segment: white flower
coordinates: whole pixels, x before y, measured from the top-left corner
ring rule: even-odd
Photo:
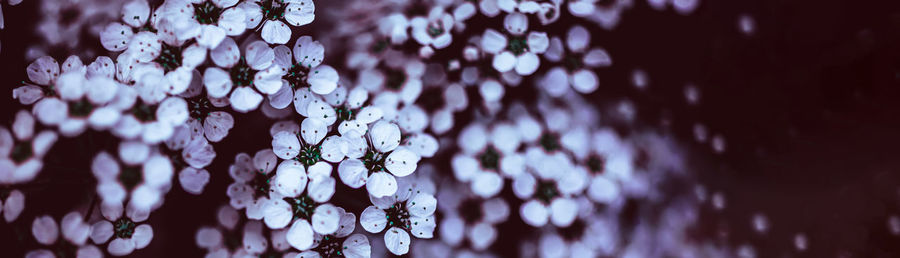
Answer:
[[[597,47],[591,48],[589,44],[590,42],[590,34],[588,30],[581,26],[573,26],[567,34],[567,38],[565,46],[568,51],[564,50],[561,41],[555,37],[551,40],[549,48],[545,56],[548,60],[555,61],[562,61],[565,66],[556,66],[549,71],[540,82],[541,87],[552,96],[557,97],[563,96],[568,90],[567,84],[580,93],[590,93],[596,90],[599,85],[599,81],[593,69],[612,65],[612,61],[608,54],[604,49]]]
[[[454,156],[451,163],[456,179],[461,182],[469,183],[473,193],[485,198],[491,197],[499,193],[504,184],[504,177],[510,178],[524,172],[525,157],[517,151],[521,142],[520,136],[513,124],[505,123],[496,123],[490,130],[481,124],[475,123],[463,128],[457,140],[457,145],[461,147],[462,152]]]
[[[156,24],[147,24],[151,16],[150,11],[150,6],[146,0],[132,0],[123,5],[121,13],[123,23],[115,22],[109,23],[99,34],[101,44],[107,50],[116,52],[127,50],[136,33],[148,28],[153,28]]]
[[[262,219],[263,215],[262,210],[262,205],[271,193],[275,191],[268,181],[276,175],[271,171],[275,170],[278,159],[272,151],[273,150],[268,148],[256,152],[252,159],[247,153],[240,153],[236,155],[234,163],[229,168],[229,174],[235,182],[229,185],[226,192],[230,199],[230,205],[236,209],[240,209],[247,208],[246,212],[248,217],[252,219]]]
[[[215,1],[211,0],[199,1],[177,0],[168,0],[158,11],[162,19],[169,22],[177,40],[182,41],[193,39],[202,47],[212,49],[218,46],[228,36],[234,36],[242,34],[246,28],[247,15],[243,9],[236,6],[238,0]]]
[[[221,98],[229,96],[230,104],[234,110],[244,113],[256,109],[263,99],[261,94],[274,94],[282,87],[281,76],[281,67],[273,64],[275,57],[274,51],[265,42],[257,41],[248,44],[242,56],[236,43],[230,38],[226,38],[210,54],[212,60],[218,67],[209,67],[204,71],[203,82],[209,96],[213,98]]]
[[[414,172],[420,159],[419,155],[405,147],[400,147],[401,133],[397,125],[382,120],[375,123],[368,132],[365,139],[354,130],[343,136],[347,139],[348,145],[348,159],[341,162],[338,168],[338,173],[343,183],[353,188],[358,188],[365,185],[369,194],[375,197],[381,197],[393,195],[397,190],[398,185],[395,177],[406,177]]]
[[[272,229],[279,229],[290,225],[285,234],[287,244],[299,250],[307,250],[314,247],[316,236],[330,235],[344,237],[350,233],[356,218],[351,213],[347,213],[341,208],[328,203],[321,203],[314,200],[306,194],[294,197],[286,197],[282,199],[273,199],[266,207],[264,222]]]
[[[306,166],[312,166],[322,160],[333,162],[337,162],[343,159],[344,155],[344,146],[343,139],[338,136],[333,135],[326,138],[328,131],[326,124],[321,120],[317,118],[308,118],[303,120],[299,129],[299,135],[291,131],[273,131],[272,149],[277,156],[282,159],[292,159],[297,161]]]
[[[501,198],[482,199],[481,197],[473,196],[469,190],[458,190],[454,187],[442,188],[438,196],[440,204],[438,208],[442,211],[444,216],[439,225],[441,238],[445,242],[452,246],[459,246],[467,238],[473,250],[485,250],[494,242],[499,234],[495,225],[506,221],[510,211],[508,204]]]
[[[436,226],[434,217],[437,201],[431,194],[425,193],[411,186],[403,180],[399,181],[405,185],[397,193],[379,198],[369,195],[374,205],[366,208],[360,216],[360,223],[367,232],[378,233],[385,230],[384,239],[385,245],[390,252],[396,255],[402,255],[408,253],[411,240],[410,235],[419,238],[432,238]]]
[[[259,0],[253,5],[248,5],[243,9],[249,12],[248,17],[255,17],[262,20],[262,26],[261,37],[267,42],[271,44],[285,44],[291,37],[291,28],[284,23],[297,27],[311,23],[315,17],[315,6],[312,0]],[[257,22],[247,20],[247,26]]]
[[[300,250],[307,250],[300,255],[318,255],[322,256],[337,255],[342,255],[346,257],[370,257],[371,249],[367,238],[361,234],[350,234],[355,230],[356,216],[352,213],[345,212],[342,208],[332,206],[328,204],[318,207],[327,207],[328,212],[333,212],[325,215],[326,211],[317,209],[315,216],[328,216],[327,223],[337,229],[330,233],[322,233],[316,230],[315,234],[298,234],[289,230],[286,235],[288,243]],[[302,226],[297,228],[299,230],[306,226]],[[314,230],[317,225],[313,225]],[[310,244],[307,248],[306,244]]]
[[[186,125],[181,126],[175,129],[173,136],[166,141],[166,147],[175,153],[171,154],[171,158],[184,167],[189,166],[198,169],[202,169],[211,164],[216,155],[212,145],[208,143],[207,138],[200,137],[199,132],[202,130],[197,122],[193,122]],[[180,166],[178,169],[181,170]]]
[[[105,219],[95,223],[91,226],[90,235],[91,240],[97,244],[103,244],[108,242],[107,251],[114,256],[122,256],[130,254],[135,250],[144,248],[150,243],[153,237],[153,228],[148,224],[139,224],[146,221],[149,216],[149,212],[135,209],[129,204],[126,210],[120,202],[116,204],[101,204],[101,213]],[[123,215],[123,210],[127,212]]]
[[[35,119],[30,113],[21,109],[16,115],[10,130],[0,125],[0,184],[12,184],[29,182],[36,177],[43,167],[43,157],[55,143],[58,137],[56,133],[50,130],[45,130],[35,135],[34,130]],[[24,197],[19,193],[16,198],[10,197],[12,201],[6,203],[10,206],[5,215],[8,222],[16,218],[24,205]]]
[[[227,111],[220,111],[221,102],[227,103],[227,101],[219,101],[222,99],[213,99],[206,95],[202,94],[203,86],[199,83],[192,83],[189,89],[179,96],[184,97],[187,104],[191,119],[187,121],[186,125],[190,130],[191,136],[202,136],[211,142],[218,142],[224,139],[235,125],[234,117]],[[199,78],[199,72],[195,71],[195,73]]]
[[[218,223],[217,227],[204,226],[199,228],[195,235],[196,244],[200,247],[207,250],[207,257],[230,257],[233,252],[236,256],[238,252],[245,252],[243,245],[239,246],[226,246],[224,240],[229,239],[241,239],[246,232],[235,228],[240,219],[240,216],[237,211],[228,205],[221,205],[217,211],[216,219]],[[260,229],[258,221],[248,221],[243,227],[249,231]],[[273,243],[275,243],[275,236],[273,232]],[[285,235],[281,235],[282,240]],[[236,247],[238,250],[231,249]]]
[[[483,51],[494,55],[492,65],[499,72],[506,72],[514,70],[519,75],[529,75],[535,72],[540,65],[540,61],[537,55],[546,52],[548,45],[547,33],[533,31],[525,35],[528,30],[528,21],[526,15],[519,13],[509,13],[504,20],[504,25],[505,31],[510,34],[508,37],[493,29],[486,29],[481,39],[481,47]]]
[[[62,73],[60,77],[60,68],[57,62],[50,57],[45,56],[38,59],[26,68],[30,81],[35,84],[27,84],[14,90],[13,97],[19,99],[20,103],[27,105],[35,104],[32,111],[43,125],[58,126],[60,133],[66,136],[75,136],[83,132],[89,126],[98,130],[104,130],[113,126],[119,119],[124,108],[120,105],[115,105],[116,99],[121,87],[119,83],[111,79],[108,75],[113,69],[109,58],[99,56],[92,66],[97,67],[105,64],[105,68],[86,69],[77,56],[70,56],[63,65]]]
[[[91,169],[94,176],[98,180],[97,191],[105,205],[119,205],[130,195],[131,203],[137,209],[149,210],[160,202],[161,195],[169,189],[174,172],[172,165],[168,158],[159,154],[157,150],[143,143],[134,141],[126,141],[119,144],[119,160],[105,152],[98,153],[92,162]]]
[[[442,49],[450,45],[452,41],[452,36],[451,31],[454,25],[454,16],[445,12],[443,7],[439,6],[436,6],[432,8],[427,17],[414,17],[410,22],[410,26],[412,30],[412,36],[418,43],[427,46],[432,46],[436,49]]]
[[[338,86],[339,76],[336,70],[330,66],[321,64],[324,57],[324,48],[322,44],[308,36],[303,36],[296,41],[292,52],[287,46],[279,45],[274,48],[275,58],[274,63],[282,69],[281,83],[276,92],[269,95],[268,99],[271,106],[278,109],[282,109],[293,103],[297,113],[308,117],[309,102],[322,98],[318,95],[332,94]]]
[[[61,220],[59,224],[51,217],[47,215],[37,217],[32,224],[31,232],[38,243],[47,246],[53,246],[59,243],[58,241],[60,234],[67,243],[62,245],[71,245],[76,247],[86,247],[94,245],[86,245],[87,240],[91,232],[91,226],[84,222],[81,214],[75,211],[66,214]],[[56,250],[55,251],[64,253],[74,255],[73,250]],[[82,248],[78,248],[77,252],[82,253]],[[86,253],[89,248],[84,248]]]
[[[384,111],[386,117],[393,117],[393,113],[389,113],[388,107],[393,106],[392,110],[396,110],[396,104],[385,106],[379,105],[379,99],[387,97],[391,98],[395,98],[405,104],[410,104],[414,103],[422,92],[423,88],[423,84],[421,79],[425,72],[425,64],[414,58],[409,58],[400,53],[393,53],[389,56],[385,57],[385,69],[365,69],[359,72],[358,79],[358,85],[376,95],[372,105],[379,106]],[[397,103],[396,101],[388,101],[390,102]]]

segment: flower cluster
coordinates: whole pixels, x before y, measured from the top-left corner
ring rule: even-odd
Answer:
[[[33,59],[11,96],[22,106],[8,128],[0,125],[0,207],[7,223],[15,222],[25,207],[25,192],[58,176],[54,150],[75,141],[86,165],[64,178],[79,177],[74,183],[86,187],[89,203],[79,204],[57,222],[53,214],[34,217],[31,234],[42,247],[28,253],[27,257],[130,255],[153,244],[154,228],[163,228],[168,219],[152,219],[179,190],[205,200],[217,200],[216,223],[195,228],[195,245],[210,257],[379,257],[385,254],[435,257],[492,255],[499,250],[495,242],[506,235],[521,240],[522,255],[587,257],[624,255],[650,256],[626,238],[634,234],[654,234],[653,229],[629,228],[618,221],[635,203],[660,201],[660,179],[682,176],[686,169],[677,144],[665,135],[644,130],[632,119],[600,121],[601,113],[633,117],[635,111],[624,106],[609,113],[581,96],[603,90],[600,70],[613,65],[611,54],[598,44],[597,29],[612,29],[631,1],[496,0],[352,1],[344,5],[325,0],[130,0],[113,7],[115,16],[94,30],[102,53],[85,61],[79,52],[60,61],[46,54]],[[692,1],[674,0],[675,7],[686,11]],[[692,223],[694,217],[678,217],[675,211],[670,219]],[[317,18],[336,28],[309,25]],[[680,234],[670,245],[687,244]],[[79,16],[73,27],[90,23]],[[510,225],[525,233],[506,232]]]

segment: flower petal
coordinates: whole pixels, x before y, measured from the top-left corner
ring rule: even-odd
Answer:
[[[385,245],[390,252],[396,255],[403,255],[409,252],[410,241],[410,236],[406,231],[396,227],[393,227],[386,232],[384,236]]]
[[[415,171],[418,162],[421,158],[417,154],[404,147],[402,148],[398,148],[396,149],[388,155],[384,163],[385,168],[389,171],[394,175],[398,177],[403,177],[411,174]]]
[[[387,224],[386,213],[380,209],[374,206],[369,206],[361,213],[360,218],[360,225],[368,232],[372,233],[376,233],[380,232],[384,229]]]
[[[376,198],[381,197],[393,195],[397,190],[398,186],[395,177],[385,172],[373,172],[369,177],[366,184],[366,187],[369,194]]]
[[[248,112],[257,108],[263,99],[261,95],[249,87],[237,87],[230,96],[229,100],[234,110],[244,113]]]
[[[333,205],[329,204],[324,204],[317,206],[312,216],[312,225],[313,229],[316,233],[325,235],[334,233],[338,230],[339,226],[340,214],[339,210]]]
[[[291,36],[291,29],[282,22],[278,20],[273,21],[265,21],[261,32],[261,36],[267,43],[272,44],[283,44],[287,43]]]

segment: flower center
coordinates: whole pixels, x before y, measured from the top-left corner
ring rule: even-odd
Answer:
[[[309,67],[305,67],[298,64],[294,64],[283,77],[288,82],[292,89],[297,89],[303,87],[309,87],[309,84],[307,82],[307,78],[309,70]]]
[[[315,201],[310,198],[307,194],[304,194],[296,198],[287,197],[283,199],[290,204],[293,212],[294,219],[305,219],[310,221],[315,209],[319,205]]]
[[[556,9],[550,7],[544,15],[546,19],[550,19],[554,17],[556,14]]]
[[[387,72],[387,77],[386,86],[391,89],[396,90],[400,90],[407,78],[405,73],[406,72],[398,70],[390,69]]]
[[[81,9],[76,6],[71,6],[67,8],[66,8],[59,13],[61,17],[60,16],[59,24],[71,25],[72,24],[80,18],[82,14]]]
[[[332,235],[325,235],[319,243],[317,247],[312,250],[318,252],[321,257],[329,258],[332,257],[343,257],[343,252],[344,248],[342,243],[344,240],[344,238],[338,238]]]
[[[135,229],[135,223],[128,218],[123,216],[114,222],[113,224],[115,235],[119,238],[127,239],[132,237]]]
[[[371,51],[374,53],[380,53],[385,50],[388,46],[389,43],[387,39],[383,39],[376,41],[371,47]]]
[[[119,183],[122,183],[124,187],[130,191],[140,182],[142,178],[142,174],[141,167],[137,166],[124,166],[121,172],[118,176]]]
[[[564,64],[565,68],[569,71],[574,71],[583,68],[584,66],[581,59],[578,55],[567,55],[564,60]]]
[[[190,116],[200,121],[204,120],[208,116],[209,116],[213,108],[214,108],[205,94],[202,94],[187,100],[188,101],[188,105],[190,112]]]
[[[478,157],[481,163],[481,167],[487,169],[492,169],[494,170],[498,168],[498,164],[500,156],[498,152],[491,146],[488,146],[483,153],[481,153]]]
[[[315,164],[321,160],[321,147],[317,145],[310,145],[305,147],[301,147],[300,152],[298,156],[293,159],[298,161],[307,166],[311,166]]]
[[[252,85],[253,81],[253,77],[254,73],[252,69],[247,63],[245,57],[242,56],[239,61],[235,66],[231,68],[230,73],[231,79],[235,86],[247,86]]]
[[[565,239],[571,241],[577,241],[581,239],[585,232],[586,227],[586,223],[581,219],[576,219],[567,227],[560,229],[560,235]]]
[[[432,37],[436,37],[444,33],[444,30],[443,25],[435,22],[431,22],[428,26],[426,30],[428,34]]]
[[[336,116],[338,121],[350,121],[355,119],[355,115],[356,115],[355,111],[346,107],[343,106],[335,108]]]
[[[223,235],[224,235],[223,244],[230,250],[236,250],[243,247],[243,230],[238,230],[228,231],[226,230]]]
[[[481,204],[481,201],[471,198],[463,201],[460,206],[460,214],[463,220],[469,224],[473,224],[481,220],[483,216]]]
[[[277,173],[271,173],[265,174],[264,170],[260,169],[256,174],[252,181],[248,184],[253,188],[254,192],[254,198],[258,198],[262,196],[267,196],[270,191],[270,186],[271,178]]]
[[[140,121],[147,122],[156,120],[155,114],[156,106],[147,105],[140,101],[131,108],[130,112]]]
[[[538,182],[536,194],[536,198],[541,201],[547,204],[551,203],[551,202],[555,197],[559,196],[559,192],[554,181],[550,180],[542,180]]]
[[[362,160],[365,166],[369,170],[370,174],[375,172],[384,171],[385,169],[384,161],[385,161],[387,154],[383,154],[371,149],[367,151]]]
[[[407,211],[405,202],[397,202],[386,210],[385,209],[386,217],[388,223],[388,227],[396,226],[406,230],[410,230],[410,216],[408,211]]]
[[[73,102],[68,102],[68,111],[70,116],[75,117],[87,117],[91,112],[94,108],[90,102],[85,99],[81,99],[81,100]]]
[[[286,7],[289,5],[282,0],[265,0],[260,3],[260,7],[265,18],[271,20],[276,20],[284,17]]]
[[[216,24],[223,10],[214,4],[210,1],[204,1],[203,3],[197,4],[193,4],[194,8],[194,17],[199,23],[204,24]]]
[[[547,151],[550,152],[558,150],[560,147],[560,145],[558,137],[554,134],[548,132],[543,134],[540,139],[540,143],[543,148]]]
[[[160,54],[154,61],[161,65],[166,72],[169,72],[181,66],[182,55],[182,51],[181,47],[177,47],[166,44],[162,44],[162,48]]]
[[[11,153],[11,157],[16,163],[20,163],[33,156],[33,151],[32,147],[31,142],[18,142],[13,148]]]
[[[526,39],[524,36],[512,36],[508,42],[507,49],[517,56],[527,51],[528,47]]]
[[[591,155],[588,160],[587,163],[588,168],[592,171],[596,173],[601,173],[604,171],[605,167],[605,160],[603,157],[596,155]]]

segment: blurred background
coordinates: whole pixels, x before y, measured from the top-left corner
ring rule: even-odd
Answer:
[[[602,86],[587,98],[599,107],[612,107],[625,100],[634,104],[638,120],[648,127],[673,134],[683,145],[700,190],[683,193],[723,200],[719,210],[709,200],[699,206],[700,224],[692,230],[695,238],[735,246],[752,245],[758,257],[900,257],[900,223],[892,228],[890,216],[900,216],[900,4],[889,0],[840,1],[824,0],[703,1],[693,13],[684,16],[672,10],[655,10],[642,0],[635,0],[634,5],[623,12],[618,26],[611,30],[591,29],[592,43],[604,47],[614,59],[613,66],[598,72]],[[85,8],[89,2],[76,0],[50,1],[27,0],[15,7],[2,3],[5,27],[0,33],[0,81],[8,93],[26,79],[25,68],[34,58],[46,54],[60,60],[77,53],[85,63],[105,53],[90,26],[117,18],[118,7],[111,13]],[[216,147],[217,159],[208,169],[212,176],[203,195],[197,197],[176,189],[168,194],[164,208],[153,213],[149,222],[154,226],[154,241],[134,257],[195,257],[204,255],[193,239],[199,225],[215,225],[215,209],[227,200],[224,189],[231,181],[226,172],[237,152],[251,153],[271,145],[269,141],[249,141],[239,136],[266,134],[271,123],[260,118],[258,111],[235,116],[236,124],[229,137]],[[62,138],[47,156],[53,172],[43,173],[34,184],[28,186],[26,209],[20,218],[31,218],[42,213],[59,217],[72,208],[89,206],[93,193],[89,151],[106,145]],[[0,249],[5,257],[18,257],[37,246],[29,240],[31,219],[20,219],[11,224],[0,223]],[[325,12],[348,4],[341,1],[317,1],[316,22],[301,29],[300,34],[322,37],[341,21],[327,18]],[[517,255],[516,226],[504,225],[493,251],[511,256]],[[0,121],[9,125],[20,106],[10,97],[0,103]],[[341,63],[340,46],[326,45],[326,63]],[[753,229],[753,218],[760,213],[768,229],[763,234]],[[808,249],[798,253],[794,242],[799,233],[806,237]],[[71,178],[70,183],[40,184],[42,177]],[[633,78],[636,71],[642,71],[647,84],[636,88]],[[695,132],[697,126],[705,128],[710,139],[698,142]],[[691,105],[685,95],[695,88],[699,101]],[[561,20],[552,26],[566,30],[574,21]],[[722,152],[714,150],[712,137],[722,139]],[[741,28],[742,16],[753,26]],[[116,6],[117,1],[90,1]],[[506,98],[520,97],[511,89]],[[57,2],[52,9],[42,2]],[[363,206],[350,208],[354,212],[362,211]],[[466,33],[481,33],[477,27]]]

